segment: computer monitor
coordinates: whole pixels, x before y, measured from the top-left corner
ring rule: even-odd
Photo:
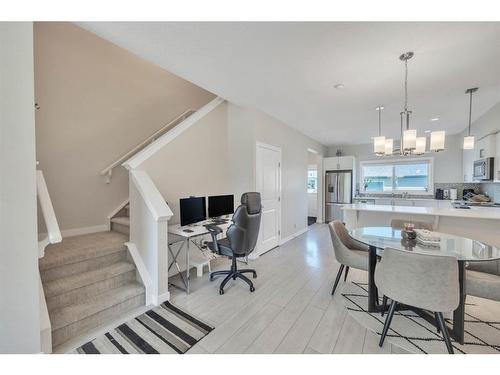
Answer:
[[[184,198],[180,199],[180,216],[181,226],[183,226],[202,221],[206,219],[206,201],[205,197],[192,197],[188,198]]]
[[[221,195],[217,196],[208,196],[208,216],[211,218],[218,217],[234,213],[234,195]]]

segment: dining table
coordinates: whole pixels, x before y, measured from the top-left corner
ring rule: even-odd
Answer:
[[[378,292],[375,282],[375,271],[378,260],[382,258],[384,249],[388,247],[402,251],[410,251],[415,253],[455,257],[458,263],[459,303],[457,309],[453,311],[453,324],[450,334],[457,342],[464,344],[465,326],[466,273],[467,264],[473,262],[479,262],[492,261],[500,259],[500,248],[472,239],[444,233],[436,232],[431,233],[433,238],[440,238],[432,245],[413,239],[409,239],[402,233],[402,229],[389,227],[358,227],[349,232],[353,239],[368,246],[369,250],[368,283],[368,313],[381,312],[386,307],[379,303]],[[401,308],[410,308],[432,324],[436,325],[432,314],[411,306],[402,306]]]

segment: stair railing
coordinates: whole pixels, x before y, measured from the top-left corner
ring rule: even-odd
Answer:
[[[47,236],[38,242],[39,253],[39,257],[43,257],[46,246],[50,244],[58,243],[62,241],[62,237],[55,213],[53,207],[44,176],[42,170],[37,170],[36,175],[37,195],[43,217],[47,231]]]
[[[172,129],[187,118],[196,112],[196,110],[190,109],[185,111],[143,141],[138,144],[129,151],[122,155],[115,161],[109,165],[100,172],[100,175],[105,177],[105,182],[110,184],[112,176],[112,172],[114,168],[121,165],[125,161],[129,159],[134,155],[140,151],[160,137]]]
[[[146,171],[138,170],[131,170],[129,174],[130,214],[130,241],[126,244],[133,258],[142,281],[146,288],[146,303],[157,305],[169,299],[168,282],[168,222],[173,215],[172,211]]]

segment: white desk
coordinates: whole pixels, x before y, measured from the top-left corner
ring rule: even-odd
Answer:
[[[194,238],[210,234],[204,225],[213,224],[213,220],[208,220],[185,226],[181,226],[180,224],[175,224],[168,227],[169,238],[168,243],[169,252],[173,260],[169,264],[168,271],[175,265],[179,274],[184,287],[175,284],[169,281],[169,284],[182,290],[189,294],[190,277],[189,272],[191,265],[196,266],[198,277],[202,276],[202,266],[207,265],[210,273],[210,258],[207,257],[202,250],[193,240]],[[184,278],[177,259],[183,248],[186,248],[186,274]],[[202,259],[194,261],[190,260],[190,254],[191,242],[199,249],[202,256]],[[231,216],[221,218],[228,221],[226,223],[216,225],[224,231],[219,236],[221,238],[225,237],[226,230],[232,223]],[[177,243],[182,243],[175,253],[173,247],[171,246]]]

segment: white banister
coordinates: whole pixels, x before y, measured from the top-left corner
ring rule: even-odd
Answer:
[[[176,126],[197,111],[190,109],[185,111],[143,141],[138,144],[129,151],[122,155],[115,161],[109,165],[100,172],[100,175],[106,177],[106,183],[110,183],[113,169],[132,157],[164,134]]]
[[[148,285],[146,300],[151,303],[157,305],[169,299],[168,284],[168,220],[172,217],[173,213],[147,173],[141,170],[131,170],[129,181],[130,213],[130,241],[127,245],[130,251],[134,250],[134,257],[135,263],[140,265],[138,269],[142,280]]]
[[[58,243],[62,241],[62,237],[55,213],[53,207],[43,173],[41,170],[37,170],[36,175],[37,195],[43,217],[47,231],[47,237],[39,241],[39,257],[43,257],[45,248],[49,244]]]

